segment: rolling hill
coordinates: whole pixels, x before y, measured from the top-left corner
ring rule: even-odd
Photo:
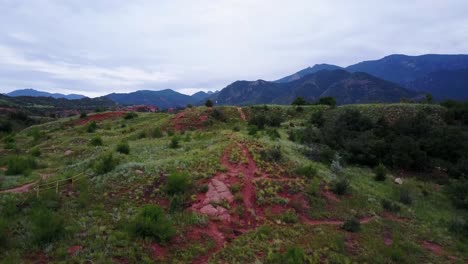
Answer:
[[[195,104],[199,103],[202,99],[199,98],[206,98],[206,96],[199,93],[195,94],[195,96],[190,96],[183,94],[177,92],[170,89],[167,89],[158,91],[146,90],[140,90],[135,92],[129,93],[114,93],[104,96],[104,97],[113,101],[119,104],[126,105],[137,105],[141,104],[150,105],[154,105],[162,109],[174,108],[181,107],[185,107],[189,104]]]

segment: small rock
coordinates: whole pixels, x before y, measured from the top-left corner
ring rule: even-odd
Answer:
[[[141,170],[135,170],[135,173],[139,175],[142,175],[144,172]]]
[[[403,180],[400,178],[396,178],[394,181],[395,183],[400,185],[403,184]]]
[[[68,156],[74,153],[73,152],[72,150],[66,150],[64,154],[66,156]]]

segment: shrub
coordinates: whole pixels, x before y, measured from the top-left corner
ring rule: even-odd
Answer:
[[[169,199],[169,211],[172,212],[182,211],[184,208],[185,203],[186,199],[186,195],[182,194],[173,194]]]
[[[303,250],[303,249],[297,247],[293,247],[288,249],[285,253],[281,254],[277,253],[270,253],[267,258],[269,263],[294,264],[299,264],[308,263],[307,261],[307,257]]]
[[[303,105],[307,105],[308,104],[306,100],[302,97],[298,97],[290,104],[293,105],[299,106]]]
[[[35,148],[31,149],[30,153],[33,157],[37,157],[41,156],[42,153],[41,152],[39,148],[37,147],[33,147]]]
[[[223,111],[219,109],[213,109],[213,111],[211,113],[211,117],[215,119],[216,120],[223,122],[226,122],[227,119]]]
[[[97,123],[95,121],[93,121],[91,122],[87,125],[86,131],[89,133],[92,133],[96,131],[97,127]]]
[[[110,172],[118,165],[119,161],[117,158],[114,158],[112,153],[108,153],[100,156],[95,162],[93,167],[94,171],[98,174],[104,174]]]
[[[258,130],[258,127],[255,125],[249,125],[248,128],[248,135],[249,135],[253,136],[257,134]]]
[[[402,188],[400,191],[400,202],[406,205],[411,205],[413,202],[413,198],[411,193],[409,189],[405,188]]]
[[[16,175],[23,174],[27,175],[32,172],[30,171],[38,167],[38,165],[36,161],[33,157],[27,156],[26,157],[22,156],[13,156],[8,159],[7,165],[7,169],[5,173],[7,175]]]
[[[379,165],[374,168],[375,180],[380,181],[385,181],[386,179],[387,171],[385,166],[381,163],[379,163]]]
[[[275,147],[264,150],[263,149],[260,153],[261,158],[266,161],[275,162],[277,162],[281,160],[282,158],[282,154],[280,146],[275,146]]]
[[[343,171],[343,166],[341,164],[341,158],[339,154],[337,153],[335,153],[334,158],[330,166],[331,171],[336,175],[341,175]]]
[[[460,236],[463,237],[467,237],[468,235],[468,223],[466,219],[462,217],[454,217],[449,223],[449,230],[455,234]]]
[[[323,116],[323,112],[321,109],[320,111],[316,111],[312,113],[310,120],[310,122],[314,125],[318,127],[322,127],[325,121],[324,117]]]
[[[316,103],[316,104],[321,105],[328,105],[332,107],[336,106],[336,102],[335,98],[331,97],[321,97]]]
[[[468,179],[461,179],[459,180],[455,180],[451,181],[448,189],[448,193],[455,207],[462,209],[468,209]]]
[[[0,121],[0,133],[11,133],[13,129],[12,123],[9,121]]]
[[[138,117],[138,114],[134,112],[128,112],[124,115],[124,119],[128,120]]]
[[[64,221],[62,216],[56,213],[53,213],[51,210],[43,208],[38,208],[32,213],[31,218],[31,222],[32,234],[34,242],[39,245],[43,245],[48,244],[64,236],[65,232]]]
[[[152,130],[152,134],[151,134],[153,138],[159,138],[163,137],[163,133],[159,127],[157,127]]]
[[[289,210],[280,215],[280,220],[285,223],[291,224],[299,222],[298,221],[298,217],[294,210]]]
[[[333,184],[332,189],[333,193],[337,194],[338,195],[343,195],[347,193],[349,187],[349,183],[348,180],[343,177],[339,179],[334,181]]]
[[[296,169],[295,172],[295,173],[299,175],[304,176],[307,178],[311,178],[317,175],[317,171],[318,171],[316,167],[312,165],[307,165]]]
[[[268,129],[267,128],[266,133],[270,138],[271,139],[273,140],[281,138],[281,137],[278,131],[276,130],[278,129]]]
[[[7,235],[8,229],[8,225],[7,221],[2,218],[0,218],[0,248],[4,248],[7,246],[8,242],[8,233]]]
[[[172,172],[167,179],[166,192],[168,195],[185,194],[188,190],[190,186],[190,183],[189,178],[187,174],[182,172]]]
[[[146,138],[146,131],[141,131],[137,134],[137,138],[140,139]]]
[[[386,199],[383,199],[381,202],[381,204],[384,210],[386,210],[390,212],[394,212],[395,213],[400,211],[401,209],[400,205],[399,205],[396,203]]]
[[[360,224],[359,220],[354,217],[353,218],[347,219],[342,226],[342,230],[343,229],[349,232],[356,232],[360,231]]]
[[[116,151],[123,154],[127,154],[128,155],[130,151],[130,147],[128,143],[126,142],[121,142],[117,145],[116,150]]]
[[[145,205],[141,210],[138,215],[134,218],[130,225],[130,229],[134,235],[145,238],[152,238],[160,242],[167,242],[171,237],[175,235],[175,230],[174,228],[162,209],[160,207],[153,205]]]
[[[92,138],[90,142],[91,145],[94,146],[102,146],[103,144],[103,142],[100,136],[96,136]]]
[[[179,147],[180,146],[179,143],[179,138],[177,136],[173,136],[171,139],[171,141],[169,145],[170,148],[175,149]]]
[[[206,99],[205,106],[208,107],[213,107],[213,103],[212,100],[208,99],[207,101]]]
[[[80,118],[83,119],[87,117],[87,113],[85,112],[81,112],[80,114]]]
[[[306,191],[308,196],[313,197],[318,195],[320,190],[320,184],[321,184],[319,179],[318,178],[314,178],[307,187]]]

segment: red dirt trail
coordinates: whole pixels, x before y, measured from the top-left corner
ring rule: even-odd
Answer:
[[[21,186],[10,189],[8,189],[0,191],[0,193],[24,193],[30,191],[30,189],[38,182],[33,182],[31,183],[25,184]]]
[[[246,121],[246,117],[241,107],[237,107],[238,113],[239,111],[240,116],[243,121]]]

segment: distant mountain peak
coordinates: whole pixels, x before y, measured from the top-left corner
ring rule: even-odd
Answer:
[[[343,69],[342,67],[334,65],[328,64],[322,63],[324,64],[315,64],[314,66],[306,68],[293,74],[280,79],[275,81],[275,82],[280,83],[285,83],[297,80],[309,74],[311,74],[324,70],[334,70]]]

